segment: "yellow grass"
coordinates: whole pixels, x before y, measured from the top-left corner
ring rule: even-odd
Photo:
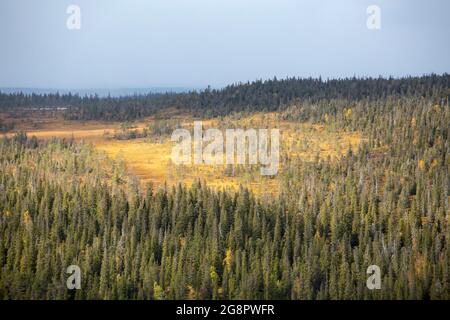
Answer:
[[[170,177],[170,170],[169,172],[170,162],[171,146],[168,144],[160,144],[147,142],[143,139],[129,140],[111,140],[102,139],[93,143],[97,149],[103,151],[114,159],[124,160],[128,168],[136,175],[142,179],[150,181],[157,185],[163,184],[166,179]]]
[[[151,142],[155,140],[146,138],[131,140],[115,140],[111,138],[115,130],[120,130],[120,123],[85,122],[63,121],[51,121],[41,124],[39,129],[24,128],[28,135],[44,139],[54,136],[79,140],[91,143],[98,149],[114,159],[123,160],[128,171],[136,175],[143,182],[152,182],[154,186],[161,187],[166,184],[170,186],[180,182],[189,185],[198,180],[203,180],[210,186],[217,189],[227,189],[236,190],[241,185],[247,187],[257,194],[278,194],[280,186],[280,179],[277,175],[275,178],[264,177],[259,174],[259,169],[245,171],[235,176],[225,175],[225,166],[197,165],[191,165],[177,166],[171,162],[171,153],[174,143],[167,139],[159,143]],[[296,159],[300,161],[313,161],[318,158],[332,161],[342,156],[350,147],[356,151],[362,139],[358,132],[346,132],[333,130],[323,125],[285,121],[280,121],[276,113],[260,113],[242,118],[231,116],[225,118],[220,121],[216,119],[203,121],[204,129],[209,127],[230,128],[279,128],[280,132],[281,155],[288,155],[290,159]],[[140,130],[148,125],[154,119],[148,119],[136,123],[136,127]],[[192,127],[193,119],[185,118],[183,126],[188,128]]]

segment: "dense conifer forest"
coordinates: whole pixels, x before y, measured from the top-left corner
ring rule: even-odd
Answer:
[[[343,80],[295,79],[261,81],[230,86],[222,90],[116,98],[81,97],[69,95],[44,95],[0,94],[0,110],[9,110],[19,107],[46,106],[67,106],[66,119],[130,120],[149,115],[162,108],[176,108],[203,117],[220,116],[238,111],[277,111],[284,120],[319,123],[332,127],[361,132],[365,138],[358,151],[350,149],[339,161],[316,160],[311,162],[283,157],[282,192],[274,197],[259,197],[243,187],[236,193],[211,189],[203,180],[190,187],[180,185],[158,189],[141,183],[126,171],[122,163],[108,159],[88,144],[62,139],[41,140],[21,134],[0,139],[0,299],[397,299],[450,299],[450,109],[448,101],[450,90],[450,76],[445,74],[401,79],[347,79]],[[81,267],[82,290],[68,290],[66,269],[70,264]],[[370,290],[366,287],[367,269],[371,264],[381,267],[381,290]]]
[[[185,93],[178,93],[154,94],[101,98],[97,96],[83,96],[68,94],[46,94],[42,95],[34,94],[27,95],[22,93],[10,94],[0,93],[0,111],[20,107],[24,108],[39,107],[60,107],[67,108],[64,118],[74,120],[117,120],[122,121],[133,120],[152,115],[163,108],[175,108],[191,112],[199,116],[216,116],[238,111],[267,111],[282,110],[299,101],[315,102],[339,99],[354,101],[368,100],[375,101],[389,96],[394,97],[410,96],[417,97],[432,97],[436,99],[445,99],[449,97],[450,78],[448,74],[397,79],[393,78],[351,78],[332,80],[292,78],[279,80],[275,78],[271,80],[240,83],[228,86],[222,89],[214,89],[208,88],[204,90]]]

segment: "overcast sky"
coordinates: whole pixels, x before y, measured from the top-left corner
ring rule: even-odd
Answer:
[[[351,76],[400,76],[450,72],[450,0],[340,0],[319,1],[315,0],[46,0],[0,0],[0,87],[78,88],[200,87],[210,85],[217,87],[240,81],[290,76],[331,78]],[[69,30],[66,25],[67,7],[73,3],[81,8],[81,30]],[[369,30],[366,25],[368,5],[377,4],[381,10],[381,30]]]

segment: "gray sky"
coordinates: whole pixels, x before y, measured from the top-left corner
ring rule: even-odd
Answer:
[[[0,0],[0,87],[75,88],[120,88],[221,86],[241,81],[291,76],[333,78],[351,76],[395,76],[450,72],[450,0],[413,1],[409,0],[304,0],[53,0]],[[373,3],[381,8],[381,30],[369,30],[366,25],[367,15],[366,10]],[[72,3],[81,8],[81,30],[67,30],[67,8]]]

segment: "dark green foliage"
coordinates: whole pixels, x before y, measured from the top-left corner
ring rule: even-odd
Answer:
[[[190,188],[180,186],[156,191],[149,187],[141,188],[135,179],[125,177],[119,163],[104,165],[102,157],[88,146],[57,140],[38,142],[23,135],[0,140],[0,298],[75,299],[258,299],[450,299],[450,110],[447,99],[440,94],[449,88],[442,78],[417,78],[416,89],[407,81],[397,84],[398,96],[388,95],[371,100],[341,98],[299,102],[282,111],[282,117],[296,121],[324,122],[345,130],[360,130],[366,138],[359,150],[351,150],[340,160],[307,162],[285,159],[281,173],[283,191],[279,197],[257,199],[245,189],[233,194],[210,190],[200,182]],[[66,268],[73,263],[81,267],[83,288],[74,293],[66,289]],[[382,273],[381,291],[366,288],[367,266],[379,265]],[[415,94],[427,87],[426,94]]]
[[[372,102],[387,97],[397,98],[402,96],[419,97],[435,97],[446,100],[450,94],[450,74],[418,77],[411,77],[399,79],[369,78],[354,78],[333,80],[290,78],[282,80],[277,79],[235,84],[218,90],[208,88],[199,92],[138,95],[123,97],[111,97],[101,98],[97,96],[88,96],[82,97],[70,94],[26,95],[22,93],[12,94],[0,94],[0,110],[21,107],[68,108],[64,111],[66,119],[77,120],[113,120],[126,121],[133,120],[159,113],[165,108],[177,108],[204,117],[223,115],[238,111],[269,111],[282,110],[299,101],[313,103],[334,100],[359,101],[364,100]]]

